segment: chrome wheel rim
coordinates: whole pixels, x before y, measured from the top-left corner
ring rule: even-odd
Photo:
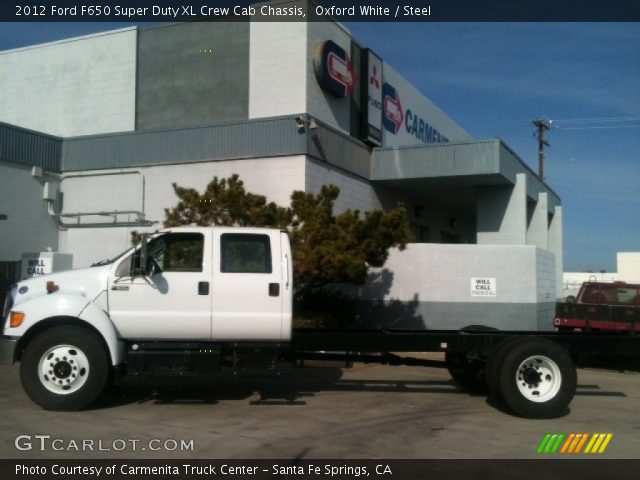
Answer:
[[[519,391],[526,399],[533,402],[540,403],[548,401],[555,397],[559,391],[562,383],[562,377],[559,366],[553,360],[545,356],[536,355],[526,358],[519,366],[515,376],[515,380]]]
[[[83,351],[76,347],[71,345],[64,344],[54,346],[48,349],[41,357],[38,368],[39,378],[43,386],[52,393],[63,395],[71,394],[77,391],[84,385],[88,378],[89,372],[89,362]]]

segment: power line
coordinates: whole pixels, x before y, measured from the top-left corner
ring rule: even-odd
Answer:
[[[555,129],[560,130],[578,130],[601,129],[630,128],[635,128],[640,127],[640,116],[631,115],[633,116],[603,117],[584,118],[557,120],[549,120],[549,124]]]
[[[640,127],[640,123],[635,125],[626,125],[604,126],[595,126],[573,127],[564,127],[559,126],[555,129],[562,130],[578,130],[601,129],[606,129],[629,128],[636,128]]]
[[[552,123],[567,123],[590,122],[614,122],[633,121],[640,120],[640,115],[635,115],[633,116],[604,117],[581,118],[571,119],[555,119],[549,121]]]

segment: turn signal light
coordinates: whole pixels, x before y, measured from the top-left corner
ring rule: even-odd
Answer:
[[[25,314],[21,312],[11,312],[10,317],[10,327],[13,328],[19,327],[21,325],[25,318]]]
[[[47,281],[46,284],[46,288],[47,294],[50,294],[55,292],[60,288],[52,281]]]

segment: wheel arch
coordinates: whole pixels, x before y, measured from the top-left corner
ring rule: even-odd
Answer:
[[[19,338],[14,355],[14,361],[19,362],[26,347],[34,338],[43,332],[54,327],[66,325],[74,325],[89,330],[98,337],[109,357],[111,364],[115,366],[123,362],[124,356],[124,349],[123,342],[118,340],[112,326],[110,331],[104,326],[99,327],[82,318],[60,315],[43,319],[35,323]]]

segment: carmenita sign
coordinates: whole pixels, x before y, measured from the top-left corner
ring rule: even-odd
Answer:
[[[473,297],[478,297],[482,296],[491,297],[495,297],[497,293],[496,278],[481,277],[481,278],[474,277],[470,279],[471,295]]]
[[[350,95],[355,83],[355,77],[349,56],[345,50],[330,39],[319,43],[315,46],[314,63],[314,70],[318,81],[322,88],[326,91],[337,97],[346,97]]]

